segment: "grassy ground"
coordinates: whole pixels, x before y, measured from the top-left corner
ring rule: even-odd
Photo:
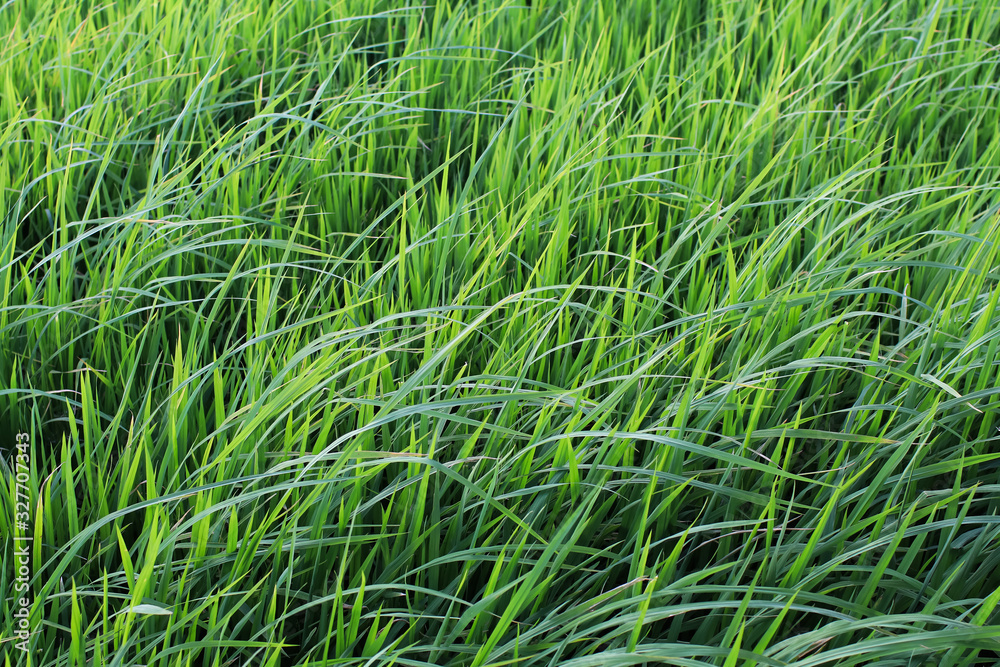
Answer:
[[[1000,313],[1000,9],[988,1],[755,0],[530,0],[510,2],[8,0],[0,13],[0,437],[4,448],[1,664],[55,666],[421,665],[508,666],[742,665],[991,665],[1000,660]],[[15,648],[15,534],[30,541],[31,633],[27,653]],[[29,529],[15,527],[18,432],[28,433]]]

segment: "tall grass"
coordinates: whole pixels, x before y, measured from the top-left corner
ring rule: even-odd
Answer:
[[[21,430],[32,438],[32,631],[29,654],[14,649],[12,541],[0,559],[2,665],[173,667],[387,665],[535,666],[716,665],[990,665],[1000,660],[1000,381],[1000,133],[1000,9],[986,1],[763,0],[660,3],[650,0],[228,2],[11,0],[0,8],[0,431],[5,448]],[[14,481],[6,448],[0,527],[13,535]]]

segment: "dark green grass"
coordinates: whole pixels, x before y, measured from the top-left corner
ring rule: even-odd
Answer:
[[[1000,661],[1000,357],[1000,9],[988,2],[654,2],[650,0],[474,3],[12,0],[0,8],[0,435],[3,449],[0,652],[5,665],[195,667],[306,665],[620,666],[631,665],[991,665]],[[14,648],[14,442],[18,431],[31,434],[33,631],[27,655]]]

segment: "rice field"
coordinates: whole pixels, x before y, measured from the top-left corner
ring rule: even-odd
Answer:
[[[0,523],[1,667],[424,667],[826,666],[948,667],[1000,665],[1000,5],[984,0],[518,0],[260,0],[0,0]]]

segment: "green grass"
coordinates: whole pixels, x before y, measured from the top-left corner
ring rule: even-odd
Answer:
[[[0,665],[197,667],[366,665],[557,666],[991,665],[1000,662],[1000,69],[1000,7],[984,0],[817,0],[529,0],[510,2],[8,0],[0,10],[0,437],[3,454]],[[30,433],[32,630],[28,655],[14,648],[14,445],[17,432]]]

